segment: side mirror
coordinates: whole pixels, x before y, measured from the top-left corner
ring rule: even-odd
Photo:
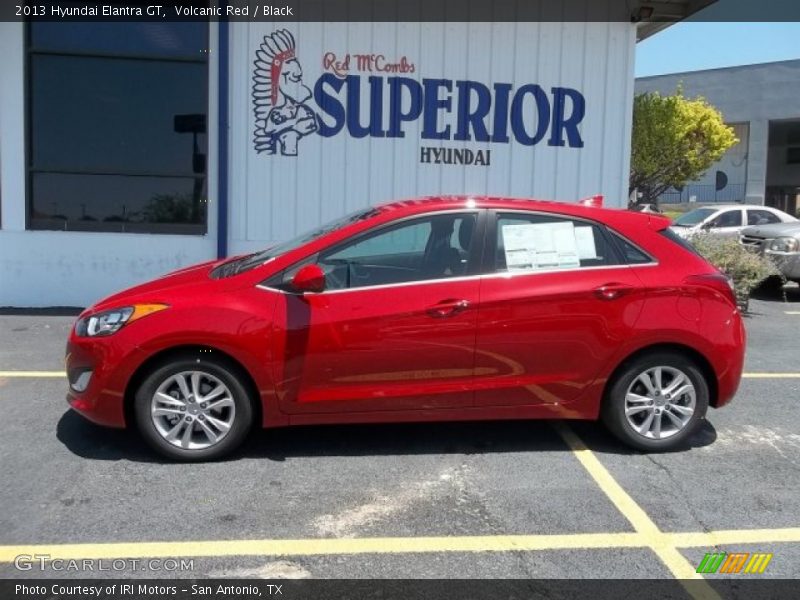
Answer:
[[[714,225],[712,224],[714,223],[710,221],[705,223],[701,226],[701,229],[706,231],[711,230]]]
[[[291,281],[291,286],[296,292],[303,293],[307,292],[314,293],[318,293],[324,291],[325,287],[325,274],[319,265],[315,264],[308,264],[299,269],[293,277]]]

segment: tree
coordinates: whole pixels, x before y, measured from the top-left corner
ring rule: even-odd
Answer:
[[[733,129],[725,124],[721,113],[701,97],[690,99],[684,97],[680,86],[674,95],[662,96],[657,91],[638,95],[634,98],[630,189],[641,193],[640,203],[652,203],[670,187],[680,187],[700,177],[730,148],[738,142]]]

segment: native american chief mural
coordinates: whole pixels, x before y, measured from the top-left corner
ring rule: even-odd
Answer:
[[[302,82],[303,74],[302,68],[296,57],[296,46],[294,36],[285,28],[265,36],[255,54],[252,95],[255,118],[254,145],[256,152],[274,155],[297,156],[298,141],[303,137],[318,130],[317,116],[310,106],[311,90]]]

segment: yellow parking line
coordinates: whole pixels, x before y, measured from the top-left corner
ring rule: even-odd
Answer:
[[[580,533],[576,534],[418,537],[288,539],[179,541],[63,544],[31,544],[0,546],[0,563],[12,562],[19,555],[47,555],[52,558],[69,559],[90,559],[249,556],[288,556],[465,552],[500,552],[581,549],[644,548],[658,547],[671,550],[683,547],[709,547],[736,544],[800,542],[800,528],[728,530],[706,532],[644,533]],[[669,560],[678,560],[679,555],[672,554]]]
[[[756,373],[743,373],[742,377],[745,378],[763,379],[774,378],[800,378],[800,373],[796,373],[791,372],[785,373],[777,373],[760,372]]]
[[[665,533],[664,535],[670,539],[671,543],[678,547],[710,547],[734,544],[750,544],[800,542],[800,527],[794,528],[768,529],[736,530],[725,530],[706,532]]]
[[[66,377],[66,373],[63,371],[0,371],[0,377],[17,378],[47,378]]]
[[[788,315],[800,315],[800,311],[783,311]]]
[[[69,559],[93,558],[97,559],[178,557],[183,556],[206,557],[258,555],[285,556],[343,554],[364,554],[454,552],[499,552],[647,546],[640,535],[633,533],[592,533],[588,534],[545,535],[460,536],[450,537],[362,538],[335,539],[331,538],[284,540],[280,539],[201,541],[22,545],[0,546],[0,562],[12,562],[17,555],[46,554],[54,558]]]
[[[663,533],[647,514],[619,484],[594,454],[572,430],[562,422],[555,422],[554,427],[573,452],[579,461],[609,499],[642,537],[677,579],[681,580],[704,579]],[[685,584],[686,590],[695,598],[719,599],[718,594],[706,583],[696,582],[690,586]]]

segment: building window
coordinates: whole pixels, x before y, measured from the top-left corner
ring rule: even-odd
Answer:
[[[28,25],[28,228],[54,230],[202,234],[206,232],[207,186],[208,23],[38,23]]]

